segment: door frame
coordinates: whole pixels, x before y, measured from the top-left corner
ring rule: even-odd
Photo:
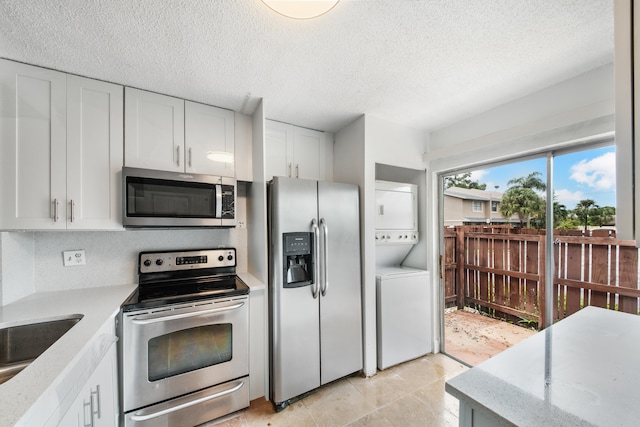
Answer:
[[[528,153],[521,155],[515,154],[499,161],[483,161],[462,167],[436,171],[432,171],[433,182],[435,186],[433,198],[437,207],[434,224],[435,224],[437,240],[436,253],[434,259],[437,272],[437,283],[435,295],[437,299],[434,304],[435,335],[434,344],[434,352],[438,351],[463,363],[467,364],[446,353],[445,342],[444,309],[444,273],[443,269],[444,239],[444,177],[472,171],[484,168],[488,168],[536,159],[546,158],[546,194],[547,200],[553,200],[553,161],[555,157],[566,154],[611,146],[616,147],[614,134],[608,134],[585,141],[578,141],[573,144],[547,148],[534,153]],[[552,283],[554,271],[553,250],[553,233],[546,233],[546,256],[545,279],[547,283]],[[553,287],[548,285],[545,290],[545,320],[547,325],[552,325],[552,312]],[[553,229],[553,203],[546,206],[546,229]]]

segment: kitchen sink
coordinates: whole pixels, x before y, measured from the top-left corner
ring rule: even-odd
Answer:
[[[46,350],[78,322],[84,315],[78,314],[53,318],[8,326],[0,325],[0,384],[7,381],[16,375]]]

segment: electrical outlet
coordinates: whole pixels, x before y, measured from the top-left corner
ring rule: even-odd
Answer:
[[[63,251],[64,262],[64,266],[78,266],[86,264],[85,251],[83,250],[73,250],[69,251]]]

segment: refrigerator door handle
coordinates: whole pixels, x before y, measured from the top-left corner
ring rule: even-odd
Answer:
[[[320,235],[317,220],[314,218],[311,223],[311,227],[314,235],[314,264],[315,262],[314,271],[314,277],[312,289],[312,294],[314,299],[318,298],[319,286],[319,245],[320,247],[319,240]]]
[[[321,294],[323,296],[325,296],[329,286],[327,272],[328,274],[328,227],[326,222],[324,218],[320,218],[320,226],[323,230],[323,276]]]

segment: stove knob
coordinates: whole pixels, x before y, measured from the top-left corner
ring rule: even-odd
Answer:
[[[144,260],[143,264],[145,265],[143,266],[149,267],[152,263],[150,259],[145,259],[147,260]]]
[[[161,266],[163,264],[163,260],[162,259],[158,259],[155,261],[156,265]]]
[[[218,261],[223,261],[224,259],[224,258],[221,254],[218,258]]]
[[[228,255],[227,258],[229,261],[233,260],[233,255]]]

